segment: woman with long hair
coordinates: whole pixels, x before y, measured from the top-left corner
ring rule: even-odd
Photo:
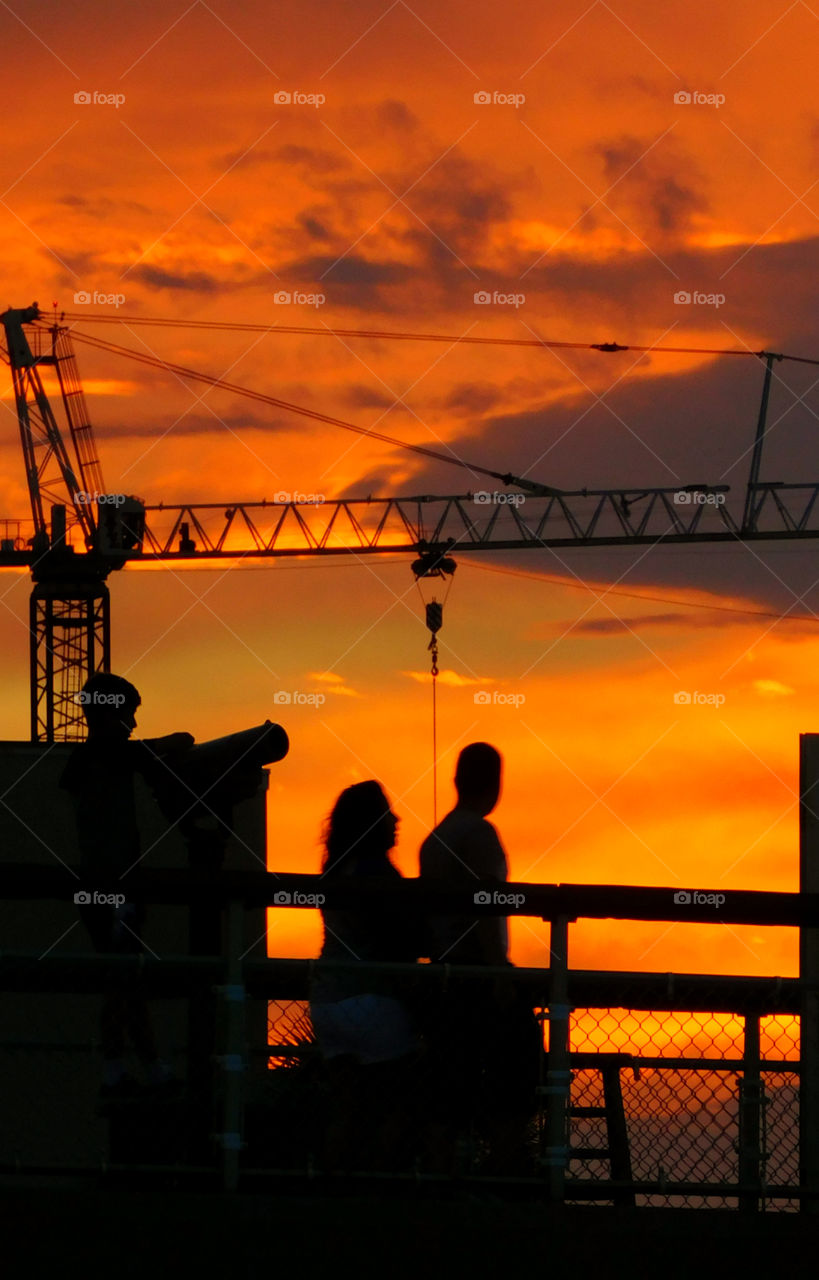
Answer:
[[[414,962],[423,951],[420,932],[410,913],[368,900],[356,908],[323,908],[324,942],[311,986],[310,1015],[318,1044],[327,1067],[333,1105],[325,1154],[329,1166],[350,1165],[353,1151],[359,1163],[375,1169],[402,1159],[401,1144],[409,1137],[405,1097],[396,1111],[394,1094],[411,1075],[420,1042],[400,984],[395,978],[368,969],[364,962]],[[395,843],[398,821],[380,785],[375,780],[349,786],[339,796],[326,824],[323,874],[328,882],[358,878],[396,884],[402,876],[388,856]]]

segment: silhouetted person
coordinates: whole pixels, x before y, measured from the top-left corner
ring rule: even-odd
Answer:
[[[310,1015],[331,1083],[332,1105],[325,1156],[330,1167],[379,1167],[404,1160],[413,1132],[405,1098],[406,1087],[419,1047],[419,1038],[401,984],[387,976],[352,968],[316,972],[311,986]],[[374,780],[353,785],[341,793],[327,822],[323,871],[328,887],[342,879],[366,878],[392,884],[402,879],[388,855],[395,842],[398,821],[380,785]],[[319,961],[375,961],[414,962],[422,950],[417,921],[406,911],[363,903],[359,909],[323,908],[324,941]]]
[[[487,1167],[500,1173],[525,1166],[524,1139],[528,1122],[533,1114],[542,1040],[530,1003],[516,989],[511,971],[508,978],[479,979],[454,977],[431,1002],[426,1030],[430,1048],[432,1154],[434,1163],[451,1168],[457,1141],[479,1133],[491,1143]],[[502,769],[501,755],[487,743],[472,743],[461,751],[454,776],[458,802],[421,845],[420,877],[464,890],[464,914],[429,917],[432,962],[509,968],[507,920],[503,915],[477,917],[471,911],[478,881],[493,880],[501,887],[508,879],[508,859],[494,826],[486,819],[500,797]]]
[[[128,899],[138,883],[138,865],[141,857],[133,781],[139,771],[152,786],[167,769],[174,756],[193,744],[192,735],[180,733],[159,739],[133,742],[129,740],[136,725],[136,711],[142,701],[136,688],[122,677],[102,672],[87,680],[80,697],[88,727],[88,739],[73,750],[59,784],[69,792],[74,807],[84,896],[78,908],[96,950],[104,954],[140,954],[144,950],[141,937],[145,921],[145,905]],[[103,1058],[102,1098],[113,1099],[136,1093],[139,1084],[127,1072],[125,1056],[129,1040],[142,1065],[149,1085],[162,1088],[170,1081],[170,1070],[159,1058],[147,1005],[137,981],[113,974],[108,982],[101,1013],[101,1043]],[[124,901],[115,905],[93,900],[95,895],[124,895]]]

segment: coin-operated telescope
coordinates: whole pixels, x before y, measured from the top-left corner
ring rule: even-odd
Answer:
[[[156,798],[167,819],[178,826],[187,843],[191,864],[200,869],[216,870],[220,868],[232,829],[233,809],[236,804],[255,795],[262,782],[262,767],[282,760],[289,751],[289,737],[281,726],[269,721],[252,728],[186,748],[166,757],[167,773],[156,784]]]
[[[212,787],[228,784],[235,787],[241,775],[256,772],[265,765],[277,762],[285,757],[289,749],[288,735],[281,726],[268,720],[261,725],[190,747],[180,760],[180,765],[184,765],[184,772],[198,793],[204,795],[203,786]]]

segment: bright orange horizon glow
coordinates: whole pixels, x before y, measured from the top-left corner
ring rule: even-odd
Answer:
[[[265,324],[271,334],[70,322],[83,332],[491,469],[570,490],[719,483],[740,512],[763,376],[759,360],[707,354],[721,348],[816,356],[815,14],[797,5],[773,20],[761,0],[740,6],[535,4],[305,5],[274,13],[268,5],[115,8],[84,0],[68,9],[33,0],[23,21],[3,12],[6,99],[14,105],[0,188],[5,305],[70,313]],[[819,639],[810,542],[475,554],[460,559],[440,635],[438,817],[450,807],[456,753],[468,740],[491,740],[505,755],[505,789],[494,817],[516,880],[649,885],[721,891],[798,888],[798,736],[819,726]],[[402,821],[394,861],[409,876],[433,817],[428,633],[407,557],[355,556],[270,563],[148,566],[111,575],[114,667],[141,688],[140,735],[188,729],[200,740],[278,717],[291,735],[291,753],[270,775],[268,855],[272,870],[319,870],[321,823],[344,785],[378,776]],[[328,497],[466,493],[491,487],[486,478],[76,343],[106,487],[157,504],[257,501],[296,491]],[[795,931],[597,921],[572,926],[570,960],[576,967],[786,975],[797,972]],[[783,482],[819,480],[813,366],[776,365],[762,475]],[[0,628],[6,663],[0,698],[4,738],[28,736],[27,574],[5,573]],[[689,355],[471,346],[275,333],[283,325],[706,349]],[[31,518],[9,379],[0,380],[0,520]],[[270,911],[270,953],[314,956],[322,937],[317,913]],[[521,965],[547,962],[548,927],[522,918],[512,922],[512,956]],[[280,705],[281,691],[322,694],[324,703]]]

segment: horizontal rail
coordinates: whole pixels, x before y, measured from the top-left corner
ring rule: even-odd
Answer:
[[[819,894],[699,888],[554,884],[474,880],[466,889],[411,877],[390,885],[380,878],[338,878],[312,874],[228,870],[214,877],[182,869],[137,871],[126,880],[96,885],[63,867],[8,863],[0,868],[0,897],[19,900],[60,899],[72,901],[78,891],[126,892],[128,900],[183,905],[240,901],[246,906],[314,910],[320,907],[359,909],[388,904],[437,915],[533,917],[551,921],[563,917],[573,921],[584,918],[696,923],[720,923],[819,928]]]
[[[573,1009],[615,1008],[716,1013],[799,1014],[805,985],[799,978],[763,977],[568,969],[568,998]],[[44,957],[34,952],[0,952],[0,990],[76,993],[95,993],[103,990],[111,974],[137,975],[146,994],[183,997],[206,982],[214,984],[225,982],[227,961],[220,957],[83,954],[53,951]],[[448,981],[454,977],[481,982],[510,975],[510,967],[346,961],[321,961],[287,958],[247,959],[242,962],[242,974],[248,996],[253,999],[308,1000],[311,976],[319,970],[366,972],[422,983]],[[537,1004],[548,1005],[552,993],[550,968],[514,967],[515,984]]]

